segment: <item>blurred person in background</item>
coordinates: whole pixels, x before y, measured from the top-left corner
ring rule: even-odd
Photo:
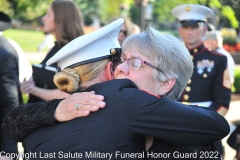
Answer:
[[[216,30],[214,25],[208,22],[205,23],[205,24],[207,31],[212,31]]]
[[[133,27],[132,34],[136,34],[141,32],[141,31],[140,27],[136,24],[132,23]]]
[[[54,45],[54,40],[51,34],[50,34],[46,32],[44,32],[44,39],[42,43],[38,46],[38,51],[41,51],[45,49],[46,48],[51,49]]]
[[[24,81],[25,80],[30,78],[32,74],[32,68],[30,63],[21,47],[20,47],[18,43],[11,39],[8,39],[9,43],[14,47],[18,54],[19,60],[19,79],[20,83]]]
[[[120,45],[122,46],[123,41],[129,36],[135,32],[135,29],[133,24],[130,20],[130,19],[126,17],[122,17],[124,20],[124,24],[122,26],[118,36],[118,40]],[[118,18],[122,18],[120,17],[114,17],[116,18],[112,18],[108,23],[108,24],[118,19]],[[136,29],[136,33],[138,32]]]
[[[211,51],[216,51],[218,53],[225,55],[227,58],[228,67],[230,75],[232,85],[234,81],[234,70],[235,64],[234,60],[230,54],[230,53],[226,51],[223,47],[223,39],[221,31],[215,30],[214,31],[210,31],[206,32],[206,33],[203,37],[203,42],[205,47]]]
[[[4,35],[3,31],[4,30],[0,31],[0,46],[2,47],[14,56],[18,62],[19,81],[21,82],[25,80],[23,79],[27,79],[31,77],[32,73],[32,69],[31,65],[26,56],[24,52],[17,42],[9,38],[6,38]],[[11,20],[9,16],[2,12],[0,12],[1,25],[3,25],[4,22],[7,27],[6,29],[10,28],[12,23],[11,24]]]
[[[8,15],[7,15],[2,12],[0,12],[0,125],[2,125],[3,120],[8,113],[13,109],[23,102],[21,93],[20,89],[19,74],[19,59],[18,54],[16,50],[9,41],[9,40],[4,37],[2,32],[11,27],[11,20]],[[0,144],[1,158],[7,153],[14,153],[16,154],[18,152],[17,147],[17,142],[12,139],[3,131],[1,126],[0,131]]]
[[[194,65],[194,71],[192,76],[189,80],[179,100],[183,103],[188,104],[196,104],[196,105],[208,107],[217,111],[220,115],[225,116],[228,111],[231,98],[231,87],[230,74],[227,68],[227,58],[223,55],[213,51],[209,51],[203,44],[202,38],[206,32],[206,28],[205,23],[207,19],[213,17],[214,14],[212,10],[206,6],[194,4],[185,4],[175,7],[172,11],[172,15],[178,19],[180,26],[178,29],[180,37],[182,38],[191,55]],[[221,142],[215,143],[220,154],[224,157],[224,151]]]
[[[49,7],[46,14],[42,19],[43,23],[43,31],[53,35],[56,41],[54,46],[48,53],[44,59],[41,63],[44,67],[47,61],[58,52],[61,48],[74,39],[84,34],[83,28],[84,24],[82,14],[78,7],[73,1],[69,0],[54,0]],[[21,83],[21,89],[23,93],[30,94],[29,103],[58,98],[64,98],[69,95],[57,89],[49,89],[41,88],[35,85],[33,77],[29,78],[31,79],[25,81]],[[56,62],[50,66],[55,68],[59,69]],[[53,77],[45,77],[42,75],[45,78],[53,79]]]

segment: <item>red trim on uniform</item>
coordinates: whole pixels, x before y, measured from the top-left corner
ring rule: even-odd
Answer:
[[[144,90],[139,90],[145,92],[150,95],[154,96],[158,98],[162,98],[162,96],[156,95],[151,93]]]
[[[190,55],[195,56],[200,54],[206,49],[203,45],[203,43],[202,43],[196,47],[192,49],[189,49],[188,47],[189,52],[193,52],[194,49],[198,49],[198,52]],[[200,51],[199,49],[202,45],[203,47]]]
[[[209,52],[210,53],[218,56],[222,56],[221,57],[225,55],[219,53],[215,51],[211,51],[206,48]]]
[[[181,102],[185,102],[184,97],[184,96],[186,92],[185,90],[186,86],[183,91],[181,97],[182,95]]]
[[[228,108],[224,106],[220,106],[218,110],[216,111],[218,111],[222,108],[227,108],[225,109],[230,110]]]

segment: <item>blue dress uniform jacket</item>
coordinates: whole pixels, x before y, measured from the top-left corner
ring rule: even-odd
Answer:
[[[123,80],[114,80],[102,83],[96,84],[88,88],[86,91],[93,91],[105,97],[106,106],[105,108],[93,113],[89,116],[83,118],[79,118],[66,122],[40,128],[34,131],[27,136],[24,141],[26,151],[39,154],[48,153],[56,153],[55,158],[60,159],[64,153],[83,153],[82,159],[88,159],[86,153],[92,153],[93,159],[101,159],[97,156],[101,153],[113,153],[113,159],[121,159],[121,155],[116,155],[116,151],[120,151],[120,153],[142,153],[145,149],[145,135],[156,137],[164,143],[166,148],[170,145],[207,145],[222,138],[228,134],[229,128],[227,121],[221,116],[213,110],[207,108],[191,106],[187,106],[164,97],[160,98],[137,89],[134,83],[129,80],[125,79]],[[29,113],[32,118],[27,122],[17,118],[21,116],[19,110],[17,112],[13,111],[5,120],[3,128],[9,133],[17,130],[12,126],[22,126],[26,122],[31,128],[34,127],[31,123],[40,124],[38,127],[45,123],[43,118],[39,119],[39,113],[47,102],[42,102],[43,105],[36,104],[39,108],[31,107],[35,104],[27,104],[27,107],[19,106],[26,117]],[[140,157],[125,157],[128,159],[142,159],[151,157]],[[17,117],[15,125],[11,116]],[[34,108],[35,112],[30,112],[31,109]],[[24,112],[25,108],[28,113]],[[158,151],[161,152],[161,147]],[[51,103],[55,103],[53,100]]]
[[[209,107],[217,111],[222,115],[226,114],[228,110],[231,96],[231,84],[229,72],[226,68],[227,66],[227,58],[221,54],[207,50],[202,44],[196,48],[189,50],[190,53],[193,59],[194,66],[194,70],[193,74],[181,96],[180,101],[188,103],[208,102],[212,102]]]

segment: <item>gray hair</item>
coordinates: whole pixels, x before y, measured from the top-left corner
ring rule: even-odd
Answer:
[[[193,72],[193,63],[189,52],[185,46],[178,39],[173,36],[169,34],[165,34],[161,33],[155,29],[151,26],[149,26],[146,31],[139,34],[135,34],[127,37],[123,44],[122,48],[123,52],[130,51],[136,51],[150,59],[155,61],[155,65],[163,71],[153,70],[153,76],[154,80],[162,82],[175,78],[176,82],[171,91],[166,94],[166,96],[174,100],[177,100],[185,87]]]

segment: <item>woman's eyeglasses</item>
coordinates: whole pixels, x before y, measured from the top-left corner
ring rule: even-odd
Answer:
[[[124,63],[126,60],[129,68],[129,69],[134,70],[139,70],[141,68],[142,64],[145,64],[159,71],[163,72],[162,70],[155,66],[139,58],[134,57],[127,59],[122,56],[121,57],[121,63]]]
[[[123,33],[126,37],[127,35],[127,31],[123,30],[119,30],[121,31],[118,33]]]

